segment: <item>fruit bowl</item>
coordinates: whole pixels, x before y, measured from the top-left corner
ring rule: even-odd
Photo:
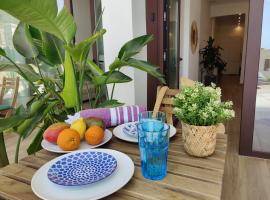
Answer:
[[[78,149],[77,150],[89,149],[93,149],[101,146],[105,144],[111,140],[112,136],[112,132],[110,130],[106,129],[104,132],[104,136],[103,140],[100,144],[96,145],[90,145],[85,141],[81,141],[81,143]],[[56,153],[62,153],[60,154],[72,152],[73,151],[66,151],[62,149],[56,144],[51,143],[43,139],[41,145],[45,150]]]

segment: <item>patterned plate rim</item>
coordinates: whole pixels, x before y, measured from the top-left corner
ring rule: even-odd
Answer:
[[[65,155],[65,156],[58,160],[53,163],[48,170],[47,174],[47,178],[53,183],[57,184],[58,185],[70,187],[74,187],[78,186],[89,185],[100,181],[103,180],[108,177],[111,176],[116,169],[118,165],[117,160],[114,156],[108,153],[102,152],[100,153],[105,154],[112,156],[115,161],[116,161],[116,165],[115,166],[111,172],[111,173],[97,180],[91,182],[79,184],[77,185],[71,185],[61,184],[57,182],[55,182],[49,178],[48,173],[49,175],[49,171],[53,165],[57,164],[55,163],[62,160],[70,155],[74,155],[74,153],[75,152],[72,152]],[[75,154],[78,153],[85,153],[83,152],[92,153],[97,153],[101,151],[83,151],[81,152],[76,152]]]

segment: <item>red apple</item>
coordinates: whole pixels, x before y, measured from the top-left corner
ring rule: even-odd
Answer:
[[[59,135],[62,130],[67,129],[71,126],[65,123],[59,122],[61,123],[56,123],[49,126],[45,131],[43,135],[43,138],[49,142],[52,143],[56,144],[57,142],[58,135]]]

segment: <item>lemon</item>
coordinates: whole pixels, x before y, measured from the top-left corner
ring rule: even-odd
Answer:
[[[70,128],[76,131],[80,134],[80,139],[83,140],[84,138],[84,137],[86,130],[86,123],[84,119],[85,118],[80,118],[78,119],[71,124]]]

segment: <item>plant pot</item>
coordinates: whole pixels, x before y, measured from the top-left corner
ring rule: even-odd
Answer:
[[[211,155],[214,153],[216,144],[216,138],[218,127],[217,125],[207,126],[196,126],[187,124],[181,121],[182,125],[182,135],[184,144],[184,148],[186,152],[190,155],[198,157],[206,157]]]
[[[204,79],[204,83],[206,86],[210,86],[212,84],[210,83],[215,83],[216,85],[217,81],[217,77],[214,75],[205,75]]]

